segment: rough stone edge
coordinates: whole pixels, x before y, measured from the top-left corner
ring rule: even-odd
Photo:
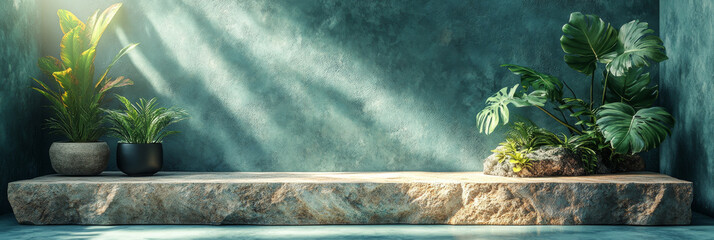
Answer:
[[[442,224],[463,225],[479,225],[483,224],[494,225],[531,225],[535,224],[554,225],[602,224],[650,225],[687,225],[691,222],[692,182],[686,183],[648,183],[636,184],[632,183],[612,184],[619,188],[636,187],[647,187],[652,188],[658,185],[662,187],[670,186],[669,189],[677,189],[675,196],[682,198],[680,203],[685,204],[686,211],[672,214],[669,207],[659,207],[660,211],[665,211],[664,215],[669,216],[673,215],[678,217],[676,222],[666,222],[653,220],[644,215],[636,219],[610,222],[525,222],[511,221],[507,223],[491,222],[479,222],[464,220],[455,220],[454,216],[450,216],[448,221],[421,221],[417,220],[397,222],[386,222],[386,224]],[[101,225],[134,224],[206,224],[219,225],[226,224],[231,225],[237,223],[212,222],[214,223],[200,222],[185,223],[177,222],[148,223],[144,222],[123,223],[109,222],[102,223],[92,222],[42,222],[34,221],[30,218],[24,219],[21,217],[27,214],[20,213],[15,215],[18,221],[23,224],[47,225],[62,224],[80,224]],[[567,185],[572,183],[499,183],[495,184],[487,183],[456,183],[447,185],[458,185],[462,194],[466,185],[471,186],[484,186],[505,184],[510,186],[525,185]],[[385,223],[364,222],[348,223],[350,222],[334,223],[322,223],[318,222],[294,224],[296,223],[279,222],[277,223],[258,223],[255,225],[303,225],[326,224],[385,224]],[[8,188],[8,194],[13,209],[16,209],[16,205],[23,201],[9,192],[18,190],[21,184],[11,183]],[[413,188],[418,185],[437,186],[444,185],[444,183],[376,183],[370,185],[400,185]],[[278,185],[310,185],[318,188],[320,184],[310,183],[295,184],[285,183],[275,183]],[[23,202],[40,202],[33,199],[39,195],[33,194]],[[586,185],[590,184],[597,185],[604,183],[577,183],[577,185]],[[457,212],[465,209],[466,205],[461,205],[461,208],[452,212]],[[36,214],[39,209],[33,209],[29,212]],[[669,199],[663,203],[672,203],[673,199]],[[664,202],[658,201],[656,207]],[[667,192],[658,192],[659,196]],[[71,209],[70,203],[65,204]],[[51,183],[39,185],[53,185]],[[110,184],[113,185],[123,185],[121,184]],[[93,191],[97,189],[87,189]],[[493,196],[486,196],[490,198]]]

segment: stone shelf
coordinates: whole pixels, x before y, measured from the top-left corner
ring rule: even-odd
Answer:
[[[279,225],[342,224],[496,224],[500,225],[575,224],[688,225],[691,219],[692,183],[660,174],[644,172],[621,174],[571,177],[513,178],[484,175],[478,172],[453,172],[447,173],[425,172],[227,172],[214,173],[163,172],[151,177],[127,177],[117,172],[106,172],[99,176],[87,177],[72,177],[51,175],[9,183],[8,196],[18,222],[25,224],[94,224],[101,225],[124,224],[244,224]]]

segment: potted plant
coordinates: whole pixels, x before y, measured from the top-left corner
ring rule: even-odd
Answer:
[[[130,176],[142,176],[153,175],[161,169],[163,162],[163,156],[162,141],[166,136],[177,133],[177,131],[165,131],[167,126],[185,119],[188,115],[184,110],[176,108],[165,108],[161,107],[157,108],[155,97],[148,101],[142,98],[134,105],[124,97],[117,95],[117,98],[124,104],[125,110],[106,110],[111,126],[109,130],[111,134],[120,140],[117,146],[117,166],[121,171]]]
[[[49,152],[52,167],[57,173],[65,175],[96,175],[100,173],[106,168],[109,155],[109,149],[106,143],[97,141],[107,131],[103,126],[104,115],[101,109],[105,93],[112,88],[126,86],[134,83],[125,77],[109,78],[108,74],[112,66],[125,54],[138,44],[132,44],[121,49],[96,82],[94,79],[96,47],[103,33],[122,4],[114,4],[102,12],[97,11],[84,23],[68,10],[58,10],[59,24],[64,35],[61,41],[60,59],[50,56],[38,59],[38,65],[41,71],[54,80],[59,86],[57,90],[53,90],[46,84],[34,78],[41,88],[32,88],[47,98],[52,103],[49,107],[55,115],[47,120],[47,127],[54,133],[65,137],[69,140],[65,142],[56,142],[51,145]]]
[[[527,158],[522,158],[539,146],[567,147],[578,155],[587,173],[597,173],[604,167],[620,171],[643,168],[643,165],[629,166],[634,158],[639,160],[638,153],[656,148],[669,135],[675,119],[662,107],[653,106],[658,96],[658,86],[651,83],[647,67],[667,59],[662,41],[646,23],[636,20],[623,24],[618,30],[595,15],[590,15],[574,12],[567,23],[562,27],[563,34],[560,39],[561,46],[565,54],[563,59],[568,66],[587,77],[570,84],[590,84],[589,99],[578,98],[567,82],[548,74],[540,73],[531,68],[510,64],[501,65],[520,77],[520,83],[512,87],[505,87],[486,100],[487,105],[477,116],[477,123],[480,132],[492,133],[498,125],[509,123],[509,104],[518,107],[535,107],[556,122],[564,126],[570,133],[570,138],[563,134],[560,138],[551,132],[534,126],[525,127],[533,131],[513,131],[495,152],[494,158],[500,162],[509,159],[514,165],[514,173],[530,166]],[[600,76],[601,94],[595,92],[596,76]],[[518,141],[519,137],[528,141]]]

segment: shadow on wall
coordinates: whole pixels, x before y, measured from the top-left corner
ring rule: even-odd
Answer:
[[[7,201],[7,183],[12,181],[35,177],[48,172],[48,163],[42,161],[46,153],[40,150],[49,147],[39,128],[45,116],[42,112],[41,104],[42,96],[30,90],[32,83],[32,77],[38,76],[39,72],[35,64],[39,55],[38,37],[39,29],[33,28],[38,23],[38,12],[34,1],[0,1],[0,15],[3,19],[0,23],[0,214],[10,212],[10,207]]]
[[[127,76],[135,81],[135,86],[122,89],[118,92],[131,98],[159,96],[159,103],[184,107],[192,113],[192,118],[178,126],[183,133],[166,139],[166,170],[227,171],[371,171],[404,170],[453,171],[482,170],[482,161],[500,141],[500,133],[488,137],[477,133],[474,125],[476,112],[482,108],[484,100],[507,81],[517,82],[517,78],[497,66],[502,63],[524,64],[568,78],[579,76],[563,63],[559,42],[560,28],[571,11],[599,11],[616,26],[637,17],[656,25],[657,1],[632,3],[589,1],[574,3],[563,1],[354,1],[218,1],[197,3],[193,1],[142,1],[128,0],[100,44],[97,64],[106,65],[110,57],[100,55],[130,42],[141,42],[140,46],[114,68],[114,74]],[[53,16],[58,7],[70,9],[83,19],[93,12],[114,1],[45,1],[42,16]],[[537,123],[554,130],[564,130],[534,112],[517,110],[521,115],[534,116]],[[53,54],[60,36],[55,19],[47,18],[44,25],[55,32],[50,38]],[[536,11],[513,11],[528,8]]]

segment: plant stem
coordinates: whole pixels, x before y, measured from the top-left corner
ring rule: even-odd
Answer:
[[[568,90],[570,91],[573,96],[573,98],[577,98],[576,94],[574,92],[569,86],[567,83],[563,82],[563,83]]]
[[[594,85],[595,71],[593,71],[591,79],[590,96],[590,110],[592,110],[593,104],[593,93]]]
[[[577,99],[577,97],[575,93],[571,87],[565,82],[563,81],[564,86],[570,91],[573,96],[573,98]],[[564,115],[562,111],[563,110],[560,110],[562,115],[563,115],[564,120],[569,124],[566,117]],[[574,114],[574,111],[571,109],[568,110],[573,114]],[[565,103],[561,100],[560,103],[561,105]],[[579,120],[581,120],[579,116],[577,117],[575,117]],[[582,129],[582,126],[581,127]],[[569,129],[570,131],[570,128]],[[572,134],[572,131],[571,132]]]
[[[578,134],[582,134],[581,132],[574,127],[564,122],[540,106],[535,106],[544,112],[549,116],[561,124],[565,126],[571,130]]]
[[[602,98],[601,105],[603,105],[605,104],[606,94],[607,85],[608,79],[609,74],[607,73],[606,72],[605,76],[603,88]]]
[[[563,119],[565,122],[565,123],[569,125],[569,123],[566,117],[561,109],[557,108],[556,108],[560,113],[563,118]],[[571,134],[575,133],[570,129],[568,129]]]
[[[571,114],[574,114],[575,112],[574,113],[573,109],[568,108],[569,112],[571,112]],[[578,121],[583,120],[579,117],[581,116],[576,116],[578,117],[575,117]],[[564,116],[563,115],[565,122],[569,124],[569,122],[568,122],[566,117]],[[581,129],[584,130],[585,130],[584,126],[580,126]],[[561,101],[560,104],[562,105],[565,103]],[[563,113],[561,109],[561,114]]]

